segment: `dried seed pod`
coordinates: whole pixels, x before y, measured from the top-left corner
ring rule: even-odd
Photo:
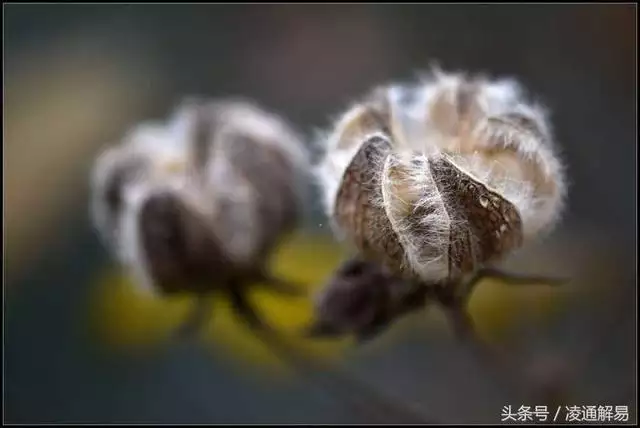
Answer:
[[[109,148],[98,157],[93,170],[92,217],[97,229],[107,246],[134,275],[136,284],[158,294],[186,292],[202,294],[217,290],[230,291],[238,309],[246,315],[251,315],[241,291],[251,282],[260,282],[282,291],[295,292],[293,285],[273,277],[268,272],[269,257],[283,238],[296,227],[301,217],[301,208],[310,163],[300,137],[283,119],[245,100],[206,101],[191,99],[182,103],[166,123],[143,124],[132,131],[121,144]]]
[[[490,80],[485,78],[446,73],[436,70],[416,85],[394,85],[376,89],[362,102],[349,109],[328,135],[325,155],[317,171],[324,190],[326,209],[338,234],[365,256],[410,279],[430,283],[459,282],[482,267],[497,263],[529,241],[551,230],[559,220],[566,199],[566,181],[544,109],[527,99],[520,85],[515,80]]]

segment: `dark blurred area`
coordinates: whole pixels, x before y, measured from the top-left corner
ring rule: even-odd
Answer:
[[[500,320],[504,341],[530,364],[537,382],[559,367],[571,373],[562,405],[628,405],[630,422],[636,421],[636,90],[636,5],[185,5],[173,4],[137,5],[10,4],[3,6],[4,85],[5,223],[4,387],[5,423],[371,423],[303,378],[281,383],[230,364],[231,355],[195,344],[182,344],[140,354],[113,352],[91,328],[91,310],[102,273],[115,268],[88,221],[88,177],[96,153],[141,121],[163,119],[184,96],[245,96],[281,114],[311,139],[365,91],[381,83],[413,79],[435,61],[443,68],[517,77],[549,108],[570,179],[569,208],[556,234],[513,261],[513,266],[573,274],[573,285],[544,317]],[[341,360],[353,373],[442,423],[500,423],[501,407],[526,404],[520,395],[496,388],[491,379],[453,341],[437,320],[418,316],[406,321],[394,338],[361,350],[349,349]],[[516,300],[527,309],[541,300],[500,299],[500,288],[476,312],[490,320],[516,312],[508,307]],[[317,197],[305,227],[314,234],[328,232]],[[318,282],[331,273],[329,263],[315,278]]]

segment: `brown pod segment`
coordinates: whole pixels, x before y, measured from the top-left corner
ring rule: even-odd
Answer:
[[[335,220],[338,226],[342,229],[349,239],[365,257],[376,261],[395,270],[404,265],[404,251],[381,203],[382,198],[381,183],[382,168],[385,158],[393,152],[389,140],[380,135],[372,137],[364,142],[345,171],[336,199],[335,210]]]
[[[429,162],[436,183],[441,194],[447,211],[452,221],[448,250],[449,268],[449,278],[455,278],[473,271],[480,266],[502,257],[522,245],[523,241],[521,218],[516,206],[488,187],[460,169],[447,157],[444,156]]]
[[[414,168],[426,168],[433,188],[416,189],[407,178],[414,172],[407,170],[406,164],[389,162],[395,155],[390,141],[381,134],[364,142],[347,167],[337,194],[334,214],[336,223],[355,247],[366,257],[382,264],[405,277],[424,281],[428,280],[417,265],[421,260],[446,258],[447,280],[454,280],[506,255],[523,244],[522,221],[516,206],[496,192],[458,167],[448,156],[440,154],[431,158],[416,155],[410,162]],[[439,209],[443,210],[437,221],[446,223],[448,231],[433,231],[443,226],[423,221]],[[426,194],[431,196],[427,204],[423,202]],[[383,187],[387,193],[383,197]]]
[[[237,268],[219,246],[204,219],[188,208],[177,195],[167,192],[162,192],[150,196],[142,207],[139,218],[140,228],[140,238],[148,271],[155,285],[165,294],[188,292],[206,292],[224,286],[236,272]]]

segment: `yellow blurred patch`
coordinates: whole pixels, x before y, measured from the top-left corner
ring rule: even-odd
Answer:
[[[538,322],[554,314],[560,307],[566,296],[565,290],[560,287],[553,287],[545,285],[517,286],[511,286],[497,281],[485,280],[478,287],[471,299],[469,309],[480,333],[488,340],[500,340],[503,336],[514,323],[525,321],[532,322]]]
[[[265,320],[282,332],[291,346],[324,358],[336,358],[351,345],[349,340],[310,341],[301,337],[299,332],[312,320],[311,299],[313,294],[327,279],[346,255],[341,247],[328,236],[298,234],[284,244],[273,260],[274,273],[306,286],[307,295],[302,297],[288,297],[273,294],[257,286],[250,293],[250,298]],[[120,272],[110,271],[103,277],[94,302],[94,314],[101,337],[110,345],[122,349],[133,349],[162,343],[187,315],[193,301],[187,297],[165,299],[155,298],[138,291]],[[472,299],[470,309],[481,333],[489,340],[498,340],[508,327],[518,320],[547,317],[561,302],[563,295],[560,289],[544,286],[514,287],[486,280],[478,286]],[[244,363],[265,368],[272,372],[283,368],[277,357],[236,318],[227,300],[219,297],[214,307],[211,320],[203,332],[203,340],[222,349],[226,349],[233,358]],[[394,336],[393,329],[374,346],[388,346]],[[433,317],[424,317],[425,322],[434,322]],[[449,328],[443,323],[438,323],[438,327]]]
[[[311,352],[316,356],[330,357],[337,355],[347,342],[346,340],[313,342],[300,337],[301,330],[312,321],[311,297],[343,259],[344,253],[330,238],[323,236],[295,235],[273,257],[273,272],[305,287],[306,295],[299,297],[280,296],[272,293],[257,284],[248,296],[263,318],[281,332],[292,346]],[[187,315],[194,301],[188,297],[174,297],[165,299],[149,295],[139,290],[117,269],[108,271],[100,281],[93,303],[93,318],[100,335],[109,345],[121,349],[136,349],[160,344],[167,338]],[[252,333],[246,326],[239,322],[227,300],[220,296],[216,300],[211,319],[203,333],[203,340],[223,346],[236,357],[244,361],[274,368],[280,366],[279,360]]]

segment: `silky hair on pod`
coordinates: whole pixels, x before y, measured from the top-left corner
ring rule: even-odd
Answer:
[[[164,121],[150,121],[135,126],[116,144],[110,145],[99,154],[94,162],[91,179],[91,219],[102,241],[113,255],[134,274],[137,285],[149,291],[168,291],[161,285],[164,276],[184,276],[184,290],[192,291],[196,281],[225,281],[224,271],[265,271],[270,253],[285,235],[293,230],[301,219],[310,163],[302,138],[283,118],[244,98],[206,100],[192,97],[184,99]],[[168,266],[174,266],[176,271],[170,273]]]
[[[323,192],[323,204],[336,234],[361,253],[406,276],[428,282],[449,281],[461,278],[483,266],[496,263],[529,242],[548,234],[559,222],[566,203],[567,183],[564,165],[554,139],[547,110],[527,96],[521,84],[514,79],[491,79],[484,76],[445,72],[436,68],[416,82],[378,87],[348,109],[324,136],[324,154],[315,171]]]

